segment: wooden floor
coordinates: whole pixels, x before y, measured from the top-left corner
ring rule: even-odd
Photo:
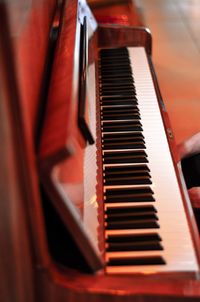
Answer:
[[[146,25],[151,29],[153,37],[153,59],[163,98],[166,106],[177,143],[200,130],[200,0],[134,0],[135,4],[139,7]]]

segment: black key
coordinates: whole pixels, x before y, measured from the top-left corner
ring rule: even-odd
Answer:
[[[130,131],[143,131],[141,123],[138,121],[134,121],[127,120],[129,121],[117,121],[116,123],[112,121],[113,122],[103,122],[102,127],[102,132],[113,132]]]
[[[134,96],[136,94],[135,90],[136,89],[132,87],[126,88],[125,86],[125,89],[121,88],[116,86],[116,87],[111,88],[111,87],[101,89],[100,91],[100,95],[102,96],[107,95],[125,94],[125,95],[129,94]]]
[[[101,105],[106,106],[110,106],[125,105],[137,105],[137,99],[135,98],[124,98],[122,99],[118,99],[114,100],[110,99],[105,99],[101,101]]]
[[[152,184],[152,182],[148,173],[138,173],[137,175],[133,174],[126,175],[124,174],[121,176],[115,177],[117,176],[105,176],[104,179],[104,185],[108,186],[123,185],[139,185]]]
[[[99,63],[103,62],[112,61],[110,60],[114,61],[125,60],[129,60],[130,63],[130,60],[128,56],[117,55],[115,56],[110,56],[112,57],[106,56],[102,57],[99,59]]]
[[[111,61],[107,61],[103,63],[102,60],[100,66],[100,71],[105,70],[114,70],[122,67],[125,68],[129,68],[130,66],[130,61],[124,60],[113,61],[109,60]]]
[[[150,212],[150,211],[148,212],[138,212],[128,213],[130,212],[122,213],[117,213],[113,214],[105,215],[105,221],[116,221],[128,219],[127,220],[135,219],[139,220],[140,219],[153,219],[158,220],[158,218],[154,211]]]
[[[127,135],[130,133],[124,133],[124,136],[114,137],[115,136],[108,138],[110,137],[106,138],[103,137],[103,145],[108,147],[112,145],[113,146],[119,144],[122,146],[128,144],[139,144],[143,145],[144,144],[144,140],[143,137],[138,135],[139,136],[131,136]],[[115,133],[118,134],[123,134],[121,133]],[[135,132],[131,133],[129,134],[135,134],[133,133]],[[113,134],[115,134],[114,132]]]
[[[107,102],[107,101],[111,101],[111,100],[116,102],[119,101],[117,102],[122,102],[121,105],[123,105],[125,100],[132,101],[131,105],[132,104],[134,104],[134,102],[137,103],[137,98],[133,96],[129,97],[131,96],[127,95],[122,97],[120,96],[110,96],[108,97],[104,96],[100,96],[100,100],[104,103],[105,103],[106,106]],[[117,104],[120,105],[120,104],[121,103]]]
[[[161,237],[157,234],[159,233],[146,233],[144,234],[116,234],[108,235],[107,239],[106,237],[106,242],[109,243],[115,243],[132,242],[145,242],[154,241],[159,242],[157,241],[162,241]]]
[[[123,185],[146,184],[150,184],[152,183],[150,178],[151,178],[148,167],[145,165],[142,165],[138,166],[124,166],[106,167],[104,171],[104,184],[107,185]]]
[[[112,151],[104,152],[103,157],[103,162],[104,164],[108,164],[127,163],[143,163],[148,162],[147,155],[144,150],[134,150],[130,151],[120,151],[116,152]]]
[[[127,139],[129,140],[121,141],[114,141],[109,143],[107,142],[102,144],[103,151],[104,150],[114,150],[137,149],[145,149],[146,147],[143,140],[135,140]]]
[[[136,213],[152,212],[156,213],[157,212],[156,208],[152,205],[141,205],[139,206],[129,206],[123,207],[125,206],[115,207],[111,207],[106,209],[105,214],[110,216],[111,215],[127,213]]]
[[[165,260],[160,256],[144,256],[142,257],[135,257],[117,258],[110,258],[108,262],[107,261],[107,266],[129,266],[146,265],[162,265],[166,264]]]
[[[140,114],[128,112],[123,112],[121,113],[105,114],[102,115],[102,121],[111,120],[139,120],[141,119]]]
[[[126,112],[124,113],[131,112],[139,112],[139,111],[138,107],[133,105],[134,106],[119,106],[107,107],[103,107],[101,111],[102,114],[117,113],[121,113]]]
[[[137,105],[138,103],[138,101],[136,97],[134,97],[126,96],[122,98],[110,97],[108,98],[104,97],[100,97],[100,102],[102,106],[116,106],[131,105],[129,106],[133,105]]]
[[[104,194],[104,199],[106,203],[125,202],[151,202],[155,201],[154,197],[153,196],[153,192],[150,187],[140,187],[136,188],[114,188],[106,189],[105,193]]]
[[[106,99],[112,100],[123,99],[131,98],[135,98],[135,94],[131,92],[127,91],[128,92],[118,93],[114,94],[116,93],[114,93],[110,95],[107,94],[107,95],[100,96],[100,98],[103,102]]]
[[[120,62],[118,61],[125,62],[129,62],[130,65],[130,60],[128,56],[119,56],[117,57],[111,57],[113,58],[106,57],[102,57],[99,61],[99,63],[103,64],[109,62]]]
[[[159,228],[159,224],[158,224],[157,220],[153,219],[146,219],[142,220],[138,219],[139,220],[133,219],[127,220],[127,219],[125,220],[113,221],[109,221],[105,222],[105,227],[107,230],[120,229],[144,229]]]
[[[112,66],[108,66],[102,67],[99,71],[99,78],[102,82],[105,78],[110,78],[108,77],[115,79],[124,78],[126,77],[130,79],[134,80],[133,77],[132,71],[130,66],[128,65],[118,65],[111,67]]]
[[[101,83],[102,82],[107,79],[109,78],[112,79],[118,79],[122,78],[122,79],[126,78],[132,80],[132,83],[134,83],[134,80],[132,71],[130,66],[126,65],[127,66],[122,65],[114,66],[116,67],[112,66],[114,67],[109,66],[103,67],[100,69],[99,68],[99,72],[98,76]]]
[[[128,51],[126,47],[121,47],[119,48],[115,48],[101,49],[100,52],[100,57],[109,57],[109,55],[112,59],[113,56],[120,56],[118,55],[122,56],[125,55],[123,56],[128,56]]]
[[[99,82],[103,84],[105,82],[109,83],[110,84],[114,84],[112,85],[116,84],[120,85],[124,84],[133,83],[133,81],[132,76],[123,76],[125,77],[121,76],[123,77],[119,77],[113,78],[115,77],[110,77],[107,79],[105,78],[104,80],[104,78]]]
[[[135,91],[135,89],[134,85],[131,85],[130,83],[118,85],[112,85],[112,82],[110,85],[106,85],[103,83],[100,88],[100,92],[111,90],[115,91],[119,90],[123,90],[128,91],[126,90]]]
[[[136,96],[133,91],[106,91],[108,92],[101,94],[100,92],[100,96],[103,97],[110,97],[110,96],[114,97],[116,96],[117,98],[120,97],[122,98],[126,96],[132,97]]]
[[[136,148],[141,148],[141,149],[145,148],[144,138],[142,134],[140,133],[134,132],[130,133],[128,132],[126,133],[107,133],[103,134],[102,143],[102,147],[108,150],[109,148],[111,149]]]
[[[106,80],[106,79],[100,83],[99,86],[100,90],[102,87],[125,87],[123,88],[128,87],[132,87],[133,85],[132,80],[130,80],[121,84],[117,82],[116,83],[112,82],[111,83],[107,81]]]
[[[150,172],[150,170],[147,165],[124,165],[122,166],[106,166],[104,169],[104,174],[108,176],[109,175],[115,175],[132,174],[136,174],[142,172]]]
[[[128,242],[112,243],[106,244],[106,251],[143,251],[162,250],[163,250],[163,247],[160,242],[154,241],[146,241],[144,242]]]
[[[108,142],[117,140],[121,141],[119,140],[126,140],[130,138],[131,139],[144,139],[144,135],[143,137],[142,133],[138,132],[135,132],[131,133],[107,133],[103,134],[103,139],[106,143],[107,140]]]

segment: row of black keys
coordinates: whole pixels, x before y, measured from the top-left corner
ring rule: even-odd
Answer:
[[[102,147],[104,164],[125,164],[127,165],[110,166],[106,166],[103,172],[103,176],[104,186],[112,186],[145,184],[151,184],[151,178],[150,171],[147,165],[148,159],[145,149],[145,140],[142,133],[143,129],[140,120],[140,115],[128,52],[126,48],[121,49],[101,50],[99,67],[100,76],[99,78],[101,113]],[[156,213],[156,209],[152,205],[144,206],[139,206],[108,208],[105,213],[105,227],[107,230],[118,229],[140,229],[159,228],[158,218]],[[106,238],[106,251],[134,251],[163,250],[161,239],[157,233],[146,234],[122,235],[111,235]],[[142,202],[154,202],[153,192],[150,187],[126,188],[117,188],[107,189],[106,188],[104,198],[105,203]],[[111,259],[107,265],[139,265],[162,264],[166,262],[159,256],[154,257],[134,257]],[[138,165],[130,165],[133,163]]]

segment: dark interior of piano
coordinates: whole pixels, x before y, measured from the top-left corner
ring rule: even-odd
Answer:
[[[99,16],[100,25],[85,0],[57,0],[25,1],[21,0],[7,1],[2,0],[0,4],[0,110],[1,165],[0,182],[1,187],[0,230],[0,301],[124,301],[196,301],[200,299],[199,282],[200,248],[198,232],[180,165],[177,161],[176,146],[168,117],[158,84],[152,61],[152,38],[149,29],[145,27],[133,8],[132,1],[118,1],[119,7],[126,7],[128,13],[119,20],[113,17]],[[97,13],[102,6],[112,6],[114,2],[95,4],[91,1],[91,7],[97,6]],[[135,18],[128,23],[128,14]]]

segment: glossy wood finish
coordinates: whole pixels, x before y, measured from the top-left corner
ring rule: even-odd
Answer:
[[[102,301],[106,298],[112,301],[130,301],[133,299],[136,301],[164,301],[176,301],[181,300],[184,296],[193,299],[199,295],[198,289],[198,282],[195,275],[189,274],[164,274],[144,276],[136,276],[132,275],[128,276],[106,276],[102,270],[97,275],[88,275],[68,269],[60,270],[53,265],[46,272],[54,280],[48,282],[48,279],[44,279],[49,294],[49,285],[52,291],[52,301],[56,296],[59,301],[65,298],[71,301],[77,300],[84,301],[90,300],[93,301]],[[117,28],[105,26],[100,26],[98,32],[98,47],[108,47],[113,45],[117,46],[124,45],[139,45],[139,42],[146,47],[148,53],[150,54],[151,50],[150,37],[148,33],[139,29],[127,28],[128,32],[127,35],[124,28]],[[47,144],[43,145],[41,156],[47,156],[46,164],[49,164],[50,170],[52,164],[59,159],[59,150],[66,150],[67,132],[62,132],[62,137],[58,140],[61,144],[57,144],[55,139],[55,144],[49,144],[54,149],[44,148]],[[50,122],[51,118],[57,116],[58,126],[62,123],[64,116],[58,112],[65,112],[65,104],[61,102],[58,111],[50,109],[47,119],[50,129],[46,123],[46,129],[44,133],[56,134],[56,123],[54,119]],[[56,68],[57,72],[53,75],[53,85],[57,83],[61,87],[65,87],[65,81],[59,82],[57,77],[60,70]],[[56,103],[56,93],[50,96],[49,108]],[[59,49],[64,51],[62,44],[65,39],[65,31],[60,31],[64,38],[59,40]],[[163,115],[167,115],[161,102],[161,108]],[[66,19],[64,23],[66,24],[70,15],[66,15]],[[49,137],[46,135],[43,141],[48,141]],[[170,129],[168,121],[165,128]],[[65,78],[69,77],[67,72]],[[51,153],[54,156],[48,157]],[[63,66],[59,67],[62,71]],[[117,40],[117,31],[119,35]],[[169,135],[169,140],[171,139],[170,134]],[[190,289],[193,293],[189,293]],[[160,100],[159,90],[158,95]],[[52,132],[54,124],[54,131]],[[55,279],[57,281],[54,285]],[[52,125],[52,121],[55,123]],[[172,140],[171,144],[174,144]]]
[[[145,47],[147,54],[151,55],[152,45],[152,40],[150,32],[147,28],[141,27],[121,27],[116,25],[112,26],[100,25],[98,29],[98,47],[100,48],[113,47],[134,46],[140,46],[138,45]]]
[[[41,84],[47,51],[49,29],[56,5],[53,1],[30,2],[18,1],[0,1],[0,18],[1,22],[0,39],[0,106],[1,122],[0,139],[2,143],[1,152],[1,170],[0,174],[1,198],[0,214],[1,218],[0,254],[0,301],[37,301],[37,283],[35,277],[35,271],[50,262],[46,246],[46,240],[42,215],[40,195],[38,185],[34,139],[34,134],[36,126],[36,117],[38,109]]]
[[[12,301],[44,301],[73,302],[77,301],[88,302],[113,301],[117,302],[146,301],[200,301],[200,288],[198,279],[194,276],[182,275],[124,276],[107,276],[102,272],[95,275],[82,273],[74,270],[58,267],[49,256],[46,239],[39,192],[36,165],[37,164],[33,146],[33,136],[28,136],[27,128],[32,129],[27,108],[19,95],[17,91],[21,89],[14,76],[16,73],[14,68],[7,68],[10,57],[8,50],[12,51],[12,45],[6,45],[0,53],[0,62],[6,76],[9,69],[8,77],[1,77],[0,97],[1,101],[1,118],[0,137],[6,143],[2,146],[1,165],[5,169],[1,169],[1,183],[4,189],[3,193],[0,213],[1,217],[1,224],[6,234],[0,237],[0,243],[3,247],[0,251],[1,261],[3,268],[0,274],[1,280],[0,287],[3,293],[3,300]],[[68,0],[64,9],[64,24],[70,26],[64,30],[67,35],[70,30],[74,33],[72,16],[76,16],[76,5],[73,0]],[[63,146],[68,132],[63,128],[64,135],[61,140],[51,140],[52,144],[46,144],[42,156],[51,154],[55,147]],[[61,77],[64,87],[70,76],[63,72],[63,62],[61,61],[57,76]],[[74,39],[72,35],[69,45],[68,55],[72,54]],[[56,88],[54,86],[52,103],[57,101]],[[7,254],[7,246],[15,247],[11,251]],[[1,8],[1,20],[6,12]],[[9,28],[6,28],[5,34],[10,35]],[[14,86],[14,90],[10,88],[10,79]],[[1,31],[0,39],[6,38]],[[64,88],[60,93],[68,94]],[[58,127],[62,129],[58,118]],[[55,107],[50,108],[54,114]],[[73,67],[69,61],[69,68]],[[34,109],[38,105],[33,103]],[[12,268],[16,274],[12,274]],[[55,80],[55,84],[60,82]]]
[[[119,25],[132,26],[144,26],[144,24],[141,16],[139,11],[136,6],[135,6],[133,1],[129,0],[117,1],[94,1],[90,0],[92,1],[87,1],[90,6],[98,23],[100,24],[103,23],[110,24],[114,23]]]

